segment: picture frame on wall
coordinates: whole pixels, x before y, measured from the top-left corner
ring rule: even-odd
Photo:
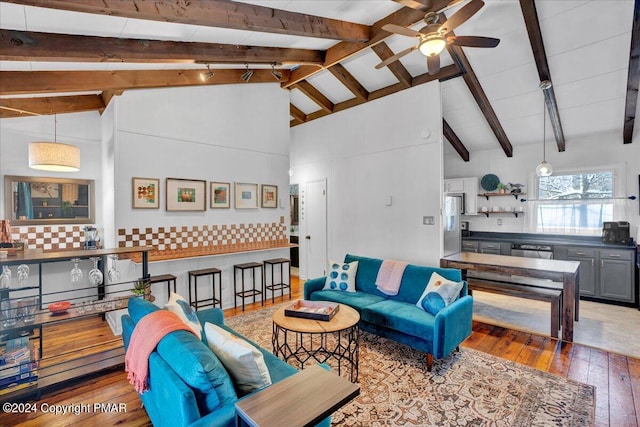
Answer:
[[[225,208],[230,208],[230,183],[224,182],[215,182],[211,181],[210,184],[210,208],[214,209]]]
[[[160,179],[150,178],[132,177],[132,209],[159,209],[159,192],[160,190],[159,185]]]
[[[262,208],[277,208],[278,198],[278,188],[276,185],[262,184],[261,189],[261,204]]]
[[[245,209],[258,208],[258,184],[252,183],[241,183],[235,182],[235,209]]]
[[[166,178],[166,211],[202,211],[206,210],[206,180],[196,180],[173,178]]]

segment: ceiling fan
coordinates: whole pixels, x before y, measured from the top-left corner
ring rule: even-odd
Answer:
[[[435,12],[429,12],[424,16],[425,27],[418,31],[393,24],[385,24],[382,29],[396,34],[411,37],[415,37],[419,40],[417,45],[404,50],[386,59],[374,68],[379,69],[418,49],[427,58],[427,66],[429,74],[433,75],[440,71],[440,60],[439,55],[447,45],[451,45],[471,47],[493,48],[499,44],[500,40],[495,38],[476,36],[446,36],[470,18],[484,6],[484,0],[472,0],[449,18],[442,24],[438,24],[439,15]]]

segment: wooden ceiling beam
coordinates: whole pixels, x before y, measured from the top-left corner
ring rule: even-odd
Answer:
[[[321,107],[325,111],[328,113],[332,113],[334,109],[334,104],[316,88],[307,81],[301,81],[294,86]]]
[[[552,82],[538,17],[534,0],[520,0],[520,4],[527,30],[529,39],[533,53],[539,76],[540,82],[548,81]],[[549,89],[545,90],[544,96],[547,109],[559,152],[563,152],[566,148],[565,139],[561,123],[558,105],[552,85]]]
[[[369,93],[357,80],[345,67],[340,64],[336,64],[329,68],[329,72],[341,82],[345,86],[358,98],[364,101],[368,100]]]
[[[78,95],[76,96],[42,97],[26,98],[0,98],[0,118],[26,117],[32,115],[46,115],[92,111],[100,111],[105,108],[105,104],[99,95]]]
[[[203,70],[124,70],[102,71],[0,71],[0,95],[12,95],[38,93],[80,92],[148,88],[160,88],[186,86],[213,85],[244,83],[241,77],[246,69],[211,69],[214,73],[213,77],[207,80],[203,80]],[[248,83],[277,83],[270,69],[256,69]],[[283,75],[282,80],[289,79],[289,70],[279,70]]]
[[[0,30],[0,60],[13,61],[58,61],[81,62],[121,62],[154,63],[198,62],[205,63],[266,63],[302,62],[323,64],[324,52],[316,50],[294,49],[192,42],[182,42],[71,35],[5,30]]]
[[[404,66],[400,61],[395,61],[387,65],[387,67],[394,75],[398,80],[401,83],[407,87],[411,87],[412,77]],[[383,61],[395,54],[388,46],[384,41],[372,46],[372,50],[377,54],[379,58]]]
[[[460,139],[447,122],[447,121],[443,119],[443,133],[445,137],[460,156],[467,163],[470,159],[469,152]]]
[[[640,83],[640,0],[635,0],[634,5],[634,11],[629,61],[626,98],[625,101],[625,106],[623,134],[623,143],[627,144],[632,143],[633,133],[638,100],[638,94]]]
[[[366,100],[357,97],[335,104],[332,112],[323,109],[309,114],[305,117],[305,123],[328,115],[334,113],[348,109],[401,91],[408,88],[400,82],[387,87],[371,92]],[[450,65],[442,68],[438,74],[434,75],[425,74],[415,77],[412,83],[412,87],[432,81],[437,80],[446,80],[456,75],[460,75],[460,71],[456,65]]]
[[[11,3],[63,10],[156,21],[253,31],[358,42],[366,42],[369,38],[370,27],[365,25],[266,7],[228,0],[174,0],[152,1],[125,0],[3,0]]]
[[[513,157],[513,148],[504,130],[501,125],[493,108],[467,58],[462,49],[457,46],[451,45],[446,48],[451,56],[456,56],[454,62],[459,63],[462,67],[464,71],[463,78],[466,84],[487,121],[507,157]]]
[[[290,103],[290,115],[292,116],[300,122],[302,123],[306,121],[306,114],[294,105]]]

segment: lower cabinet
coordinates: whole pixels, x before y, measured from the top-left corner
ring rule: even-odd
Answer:
[[[579,247],[567,247],[567,260],[580,262],[580,295],[588,297],[631,303],[635,303],[634,274],[634,251],[628,250],[602,249]]]
[[[474,241],[464,240],[463,238],[462,245],[462,252],[471,252],[478,253],[479,243],[478,241]]]

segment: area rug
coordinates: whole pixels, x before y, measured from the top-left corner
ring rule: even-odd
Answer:
[[[332,425],[351,426],[577,426],[592,426],[594,421],[595,387],[566,379],[470,349],[462,348],[460,352],[442,360],[435,361],[432,372],[426,372],[426,354],[390,340],[360,331],[359,383],[362,391],[358,397],[332,415]],[[227,318],[226,323],[235,330],[256,342],[266,349],[271,349],[272,315],[276,307]]]

